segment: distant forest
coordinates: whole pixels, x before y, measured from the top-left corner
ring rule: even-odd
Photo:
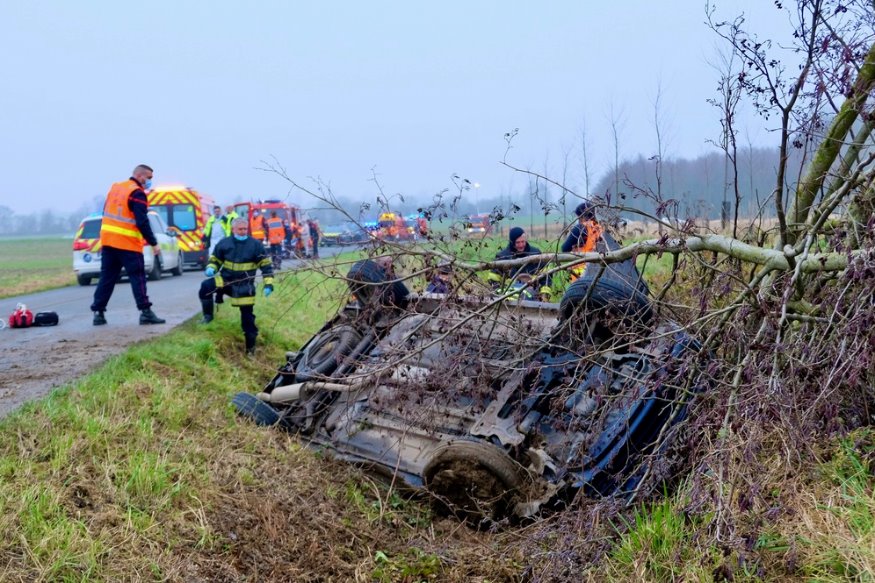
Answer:
[[[596,183],[589,196],[610,199],[612,204],[618,204],[617,191],[626,197],[621,204],[639,209],[650,214],[656,214],[656,204],[652,195],[661,191],[661,198],[677,201],[676,208],[678,217],[720,218],[723,200],[729,201],[734,209],[735,197],[732,167],[721,152],[717,152],[690,159],[667,159],[657,166],[657,160],[640,157],[620,162],[618,172],[608,171]],[[458,216],[501,209],[501,213],[521,216],[550,214],[560,221],[564,210],[569,215],[579,199],[569,195],[563,204],[561,188],[533,178],[526,192],[518,192],[502,196],[492,196],[486,192],[478,192],[476,206],[472,201],[473,197],[463,196],[452,214]],[[778,148],[744,148],[739,150],[737,166],[740,216],[747,217],[757,214],[760,210],[767,216],[774,213],[771,194],[775,187]],[[8,207],[0,205],[0,236],[73,235],[84,215],[101,210],[102,197],[94,197],[73,213],[60,213],[50,209],[24,214],[16,214]],[[374,220],[381,209],[371,202],[369,209],[360,214],[362,201],[340,196],[338,200],[351,216],[367,220]],[[393,200],[393,211],[412,214],[434,202],[410,197],[403,201]],[[344,223],[343,213],[323,208],[309,210],[309,214],[325,225]],[[802,155],[797,149],[788,168],[801,168]],[[583,185],[569,183],[569,189],[580,195],[586,194]],[[443,198],[445,205],[449,205],[454,193],[448,191]],[[787,177],[791,183],[798,179],[798,173]],[[657,168],[661,177],[661,186],[657,180]],[[640,218],[632,214],[626,214],[629,219]],[[301,201],[301,206],[307,208],[309,203]]]

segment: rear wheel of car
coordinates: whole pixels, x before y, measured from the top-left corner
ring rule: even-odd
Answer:
[[[77,281],[80,286],[89,286],[91,282],[92,278],[91,276],[83,275],[77,275]]]
[[[279,413],[269,405],[263,402],[253,395],[249,393],[242,392],[235,395],[231,401],[232,405],[240,416],[249,419],[258,425],[263,426],[271,426],[276,424],[280,418]]]
[[[588,269],[581,278],[572,283],[565,292],[560,303],[560,315],[566,321],[582,310],[586,313],[609,313],[628,323],[638,326],[647,326],[653,320],[653,308],[648,298],[630,282],[625,281],[613,275],[608,269],[599,276],[598,270]]]
[[[153,260],[153,264],[152,268],[148,274],[148,279],[151,281],[156,281],[161,278],[162,268],[160,257],[155,257]]]
[[[173,276],[181,276],[183,273],[183,256],[180,251],[177,255],[177,263],[175,268],[170,271]]]
[[[304,349],[295,369],[295,377],[297,382],[303,382],[323,378],[334,372],[340,365],[345,358],[349,357],[362,338],[361,334],[351,326],[341,325],[323,331],[316,335],[313,339]]]
[[[457,441],[444,446],[438,450],[422,471],[427,490],[435,496],[439,507],[463,519],[474,521],[487,520],[497,520],[511,513],[513,500],[523,483],[524,471],[507,453],[495,446],[487,443],[471,441]]]

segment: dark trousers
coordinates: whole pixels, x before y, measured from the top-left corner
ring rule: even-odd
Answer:
[[[319,237],[315,235],[315,237],[311,235],[312,251],[312,258],[319,258]]]
[[[199,292],[199,297],[201,301],[203,314],[212,316],[214,312],[214,296],[221,295],[230,295],[230,286],[216,287],[215,278],[209,278],[202,281]],[[244,333],[247,348],[252,348],[255,344],[255,339],[258,333],[258,329],[255,323],[254,305],[242,305],[237,307],[240,309],[241,319],[241,326]]]
[[[270,254],[272,258],[276,265],[281,265],[283,248],[282,243],[270,244]]]
[[[123,267],[129,278],[138,310],[148,309],[152,305],[147,295],[146,278],[143,253],[103,246],[101,250],[101,271],[98,285],[95,291],[91,311],[105,311],[120,275]]]

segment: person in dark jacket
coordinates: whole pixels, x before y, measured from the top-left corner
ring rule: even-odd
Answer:
[[[262,243],[247,234],[248,226],[246,219],[238,218],[232,222],[232,236],[222,239],[217,245],[205,271],[206,279],[201,283],[199,295],[202,304],[203,316],[201,323],[205,324],[213,321],[214,301],[213,296],[218,293],[230,297],[232,306],[239,307],[241,315],[241,326],[244,332],[246,352],[249,356],[254,353],[256,339],[258,332],[255,322],[254,308],[256,293],[255,279],[257,270],[260,269],[264,280],[264,296],[269,297],[273,290],[273,277],[272,262],[266,252]]]
[[[140,311],[139,323],[143,325],[150,324],[164,324],[165,320],[157,317],[153,311],[147,293],[143,248],[146,243],[152,247],[154,260],[158,261],[160,249],[148,219],[148,203],[145,191],[151,188],[153,169],[142,164],[136,167],[128,181],[114,183],[111,187],[104,205],[100,236],[101,246],[101,268],[100,277],[90,309],[93,313],[93,326],[103,325],[107,323],[104,313],[123,268],[128,275],[137,307]]]
[[[518,259],[533,255],[537,255],[541,254],[541,250],[534,246],[528,243],[525,231],[520,227],[512,227],[509,232],[509,242],[508,246],[497,253],[495,259],[500,260]],[[524,265],[512,267],[507,270],[501,272],[511,278],[519,274],[523,274],[534,275],[542,266],[542,262],[533,262]]]
[[[589,252],[595,250],[595,246],[602,233],[601,227],[596,220],[595,215],[595,209],[589,202],[583,202],[576,207],[574,212],[577,217],[577,221],[572,227],[568,236],[561,246],[561,252],[565,253],[576,252]]]

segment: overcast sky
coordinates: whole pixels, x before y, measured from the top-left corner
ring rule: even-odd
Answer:
[[[580,184],[580,129],[585,121],[594,180],[612,166],[613,144],[609,133],[611,109],[620,121],[621,157],[654,154],[653,101],[660,84],[669,136],[668,155],[690,157],[713,149],[705,141],[719,135],[718,113],[705,100],[714,94],[718,75],[711,65],[719,39],[706,27],[703,1],[654,2],[650,0],[537,2],[475,1],[414,2],[156,1],[145,3],[88,0],[81,2],[0,0],[0,203],[21,213],[45,207],[67,212],[106,192],[111,182],[126,178],[135,164],[145,162],[156,168],[156,184],[181,183],[200,189],[224,203],[248,198],[286,198],[289,186],[277,176],[255,170],[261,160],[276,157],[297,180],[318,175],[340,196],[372,200],[377,188],[370,180],[373,167],[387,193],[423,196],[451,187],[454,173],[480,184],[479,194],[490,195],[512,192],[524,180],[499,164],[505,153],[504,132],[520,128],[508,160],[517,165],[560,174],[565,150],[569,150],[570,179]],[[768,38],[789,38],[788,18],[768,0],[717,1],[718,14],[728,18],[745,11],[752,28]],[[755,144],[767,145],[777,140],[758,120],[746,129]],[[289,199],[306,207],[314,203],[294,192]]]

